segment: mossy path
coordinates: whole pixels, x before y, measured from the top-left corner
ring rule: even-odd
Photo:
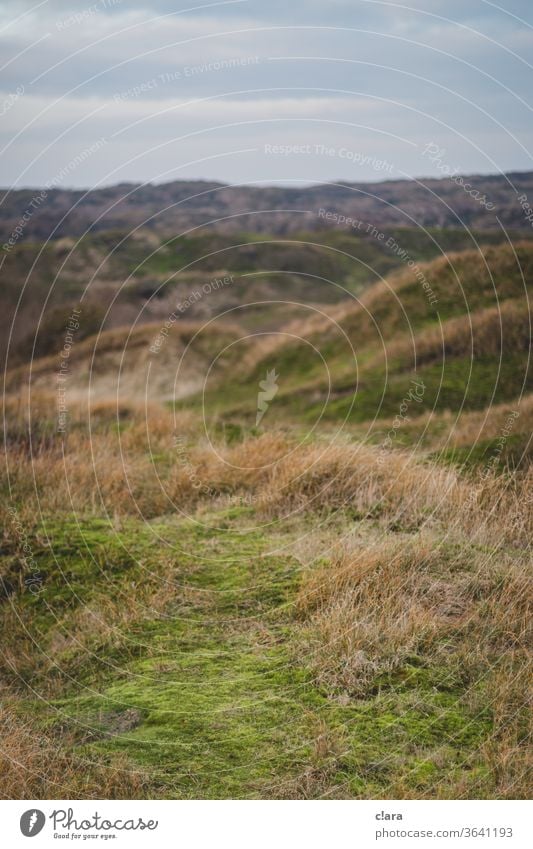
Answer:
[[[148,778],[148,793],[160,798],[352,797],[385,795],[392,776],[415,794],[454,780],[487,732],[487,719],[473,721],[454,688],[434,680],[418,658],[412,660],[393,681],[385,681],[365,698],[353,699],[329,691],[314,680],[312,661],[298,650],[299,623],[292,605],[301,579],[302,564],[267,530],[254,529],[252,512],[235,510],[197,520],[160,521],[147,525],[130,520],[118,530],[99,520],[53,525],[54,559],[45,544],[38,556],[47,578],[43,598],[29,599],[35,638],[49,656],[59,634],[75,630],[86,607],[99,611],[110,620],[108,632],[89,634],[83,645],[70,642],[54,652],[54,671],[61,681],[62,696],[25,701],[20,710],[36,713],[50,734],[74,734],[74,749],[81,762],[121,755]],[[129,617],[115,616],[126,594],[136,599]],[[111,595],[117,600],[114,609],[102,604]],[[144,584],[152,586],[157,596],[142,593]],[[478,781],[480,772],[468,766],[469,775]],[[38,694],[41,685],[34,677],[30,684]],[[292,542],[288,531],[285,546]]]
[[[128,636],[136,644],[138,656],[121,663],[119,677],[106,683],[97,697],[82,694],[63,703],[68,711],[75,706],[77,718],[106,735],[91,747],[103,750],[122,749],[166,787],[169,795],[227,797],[259,794],[266,785],[294,771],[307,760],[314,733],[308,714],[318,696],[308,682],[309,676],[290,662],[286,647],[286,633],[291,623],[290,601],[299,564],[289,558],[265,554],[265,540],[259,535],[230,535],[190,524],[185,530],[187,550],[201,552],[206,559],[201,564],[190,562],[180,588],[172,588],[173,595],[162,617],[132,627]],[[119,734],[105,731],[120,724],[121,716],[134,718],[135,726]]]

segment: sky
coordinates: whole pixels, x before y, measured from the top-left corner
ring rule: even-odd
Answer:
[[[405,0],[232,0],[228,2],[99,0],[26,2],[0,2],[0,185],[7,187],[48,186],[87,188],[126,182],[157,183],[180,179],[208,179],[231,183],[306,184],[317,182],[353,182],[420,177],[533,170],[533,0]]]

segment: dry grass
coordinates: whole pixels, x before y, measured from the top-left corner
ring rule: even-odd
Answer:
[[[501,439],[506,430],[512,435],[516,433],[533,434],[533,395],[529,394],[516,401],[497,404],[483,410],[463,411],[459,414],[447,410],[440,412],[434,411],[424,412],[415,418],[407,419],[402,423],[402,431],[408,436],[410,444],[421,438],[425,449],[436,450],[443,448],[469,447],[474,448],[481,442]],[[362,433],[375,429],[378,434],[390,428],[390,419],[383,419],[361,426]],[[509,428],[509,416],[514,412],[518,412],[516,419]]]
[[[117,413],[116,404],[98,402],[91,410],[87,427],[87,414],[82,406],[73,415],[67,440],[49,430],[45,397],[38,398],[38,419],[31,418],[31,442],[27,433],[27,421],[19,398],[9,403],[20,404],[18,416],[12,416],[5,457],[10,486],[20,504],[21,515],[30,521],[41,511],[47,515],[62,511],[111,516],[140,515],[145,518],[193,510],[202,500],[213,504],[228,497],[245,496],[266,517],[279,517],[297,512],[347,509],[360,518],[375,518],[391,529],[411,530],[440,524],[452,535],[456,530],[474,535],[477,539],[519,546],[528,545],[533,531],[533,503],[530,492],[533,469],[507,476],[482,473],[469,481],[453,468],[423,461],[413,454],[352,443],[330,444],[326,442],[298,445],[293,438],[272,431],[230,446],[221,441],[214,446],[201,436],[202,426],[190,411],[175,414],[155,405],[146,407],[124,406]],[[465,424],[468,433],[480,423],[478,414]],[[499,421],[497,411],[491,412],[493,429]]]
[[[180,320],[165,329],[165,322],[137,325],[130,329],[122,327],[103,331],[98,335],[74,341],[65,362],[68,368],[64,385],[70,407],[78,399],[85,399],[86,407],[89,391],[93,399],[119,399],[127,405],[130,398],[148,398],[153,401],[183,397],[201,389],[207,372],[220,350],[240,337],[243,332],[236,326],[219,322],[206,331],[201,324]],[[59,355],[53,354],[6,371],[6,391],[17,393],[21,386],[31,386],[32,392],[45,393],[56,386],[61,360]],[[166,335],[160,336],[162,328]]]
[[[533,527],[533,503],[529,495],[533,471],[507,478],[485,476],[468,482],[457,471],[433,464],[424,463],[406,452],[384,452],[377,448],[360,445],[312,445],[280,460],[272,469],[268,483],[258,491],[258,505],[268,515],[286,515],[299,511],[348,508],[361,517],[378,517],[388,528],[410,530],[438,524],[446,527],[448,535],[456,532],[474,534],[480,540],[523,546],[529,543]]]
[[[114,517],[118,524],[132,514],[148,518],[221,506],[228,495],[246,495],[260,517],[283,525],[283,518],[296,513],[309,527],[339,511],[355,529],[359,521],[369,531],[365,540],[339,545],[331,561],[307,568],[295,603],[298,636],[291,648],[300,664],[311,670],[322,690],[350,700],[369,698],[419,657],[424,670],[457,689],[462,705],[475,716],[489,707],[493,728],[476,757],[491,769],[499,796],[525,795],[529,767],[526,683],[532,670],[528,646],[531,625],[529,560],[527,554],[533,528],[532,471],[467,479],[457,471],[399,450],[388,452],[362,444],[297,443],[295,438],[274,432],[229,445],[220,440],[214,448],[202,437],[198,419],[190,412],[174,414],[156,405],[120,405],[100,401],[87,410],[83,403],[72,408],[70,433],[65,441],[53,432],[53,397],[35,394],[30,419],[23,395],[8,398],[9,426],[6,460],[19,518],[31,535],[40,513],[56,518],[68,514]],[[145,618],[152,619],[165,611],[168,600],[166,580],[177,577],[174,562],[129,597],[94,594],[74,623],[57,618],[46,634],[51,660],[47,666],[26,640],[24,622],[4,604],[3,619],[9,637],[2,646],[4,673],[27,680],[39,675],[40,692],[51,698],[60,691],[60,674],[54,668],[54,657],[70,671],[115,647]],[[0,794],[7,798],[80,797],[135,798],[143,795],[142,778],[121,761],[86,764],[65,751],[76,744],[69,737],[45,738],[17,717],[16,702],[5,702],[0,722],[6,742],[0,760]],[[304,798],[337,793],[335,774],[346,743],[325,727],[319,727],[309,765],[294,782],[272,792]],[[412,785],[391,779],[389,798],[417,795]],[[470,794],[473,787],[456,783],[453,795]],[[465,433],[481,424],[474,415],[465,425]],[[490,427],[496,428],[500,420],[493,409]],[[2,505],[10,503],[4,484]]]
[[[369,547],[345,548],[324,568],[310,572],[300,591],[297,607],[300,616],[312,619],[320,636],[317,652],[319,673],[339,688],[362,693],[377,676],[401,666],[408,657],[421,651],[427,656],[440,651],[439,647],[452,640],[464,640],[463,650],[472,657],[473,644],[485,662],[489,653],[493,662],[500,650],[524,651],[531,636],[530,595],[531,585],[525,558],[481,553],[475,550],[452,548],[430,537],[417,537],[379,541]]]
[[[350,698],[367,698],[381,687],[401,686],[407,669],[416,675],[419,662],[432,685],[457,694],[457,702],[475,724],[479,716],[491,716],[491,731],[472,758],[490,771],[494,794],[499,798],[527,798],[533,761],[531,715],[533,664],[531,652],[532,608],[530,561],[524,556],[509,556],[454,546],[423,536],[409,539],[387,540],[365,547],[346,546],[327,566],[309,573],[300,591],[296,608],[304,623],[300,652],[326,690]],[[393,776],[386,795],[390,798],[407,798],[414,793],[404,781]],[[444,797],[472,797],[476,789],[459,785],[441,788]]]
[[[19,512],[29,520],[41,511],[46,515],[64,510],[95,515],[141,515],[146,518],[193,508],[202,500],[213,500],[237,493],[246,493],[267,479],[268,467],[287,452],[290,446],[284,436],[271,432],[232,447],[222,442],[213,449],[207,438],[202,438],[203,427],[197,416],[187,411],[174,413],[156,404],[140,405],[100,401],[87,408],[84,403],[73,404],[70,410],[68,436],[58,434],[54,423],[54,396],[37,393],[32,396],[30,417],[27,402],[23,394],[7,398],[7,449],[4,453],[4,476],[20,503]]]
[[[116,757],[98,762],[74,756],[66,751],[69,740],[42,736],[42,732],[28,722],[20,721],[8,702],[4,697],[0,713],[0,799],[45,799],[66,797],[73,798],[118,799],[139,798],[143,796],[144,779],[142,773],[131,766],[125,758]]]
[[[384,355],[393,362],[402,362],[404,369],[420,368],[428,364],[445,362],[447,359],[465,357],[473,359],[488,357],[494,357],[528,351],[531,343],[531,317],[529,304],[515,300],[507,300],[499,306],[480,310],[471,315],[460,316],[443,323],[441,328],[433,327],[421,331],[412,339],[407,335],[391,341],[379,355],[365,363],[365,370],[370,372],[378,367]]]

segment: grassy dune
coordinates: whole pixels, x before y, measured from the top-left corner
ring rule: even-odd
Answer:
[[[492,419],[494,407],[507,414],[520,410],[505,441],[505,459],[516,466],[530,457],[532,423],[528,395],[533,391],[530,302],[533,267],[533,250],[527,242],[458,253],[403,270],[367,290],[360,296],[307,319],[287,323],[283,334],[255,340],[243,349],[241,359],[220,362],[220,382],[212,381],[210,392],[175,402],[178,409],[205,409],[207,414],[228,425],[252,424],[255,413],[250,400],[258,383],[273,366],[281,377],[272,415],[275,423],[306,428],[320,420],[320,428],[344,428],[366,440],[382,444],[412,386],[419,385],[419,404],[411,398],[407,418],[395,435],[395,443],[413,445],[413,436],[446,458],[474,460],[485,453],[483,433],[477,433],[469,447],[462,436],[476,411],[480,422]],[[423,285],[425,280],[437,300],[431,304]],[[486,436],[497,438],[494,428]],[[467,450],[452,454],[459,447]]]
[[[56,358],[50,355],[7,373],[4,464],[0,495],[4,531],[0,556],[0,618],[3,636],[0,657],[0,798],[526,798],[529,792],[531,727],[527,687],[531,677],[530,549],[533,515],[530,439],[533,420],[527,299],[533,250],[527,244],[454,254],[419,267],[439,300],[431,305],[413,268],[320,315],[286,325],[283,330],[299,336],[239,341],[239,328],[223,321],[198,337],[176,380],[176,368],[201,325],[191,322],[174,327],[158,353],[149,355],[158,323],[75,341],[69,365],[67,434],[57,433]],[[270,368],[279,372],[279,389],[260,424],[255,424],[258,383]],[[317,349],[330,370],[331,388],[326,383]],[[350,345],[356,353],[358,381],[355,385]]]

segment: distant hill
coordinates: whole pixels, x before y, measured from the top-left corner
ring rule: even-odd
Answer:
[[[409,420],[432,411],[476,411],[506,402],[510,404],[533,389],[530,360],[531,338],[530,298],[533,275],[533,245],[529,241],[512,245],[496,245],[453,253],[397,271],[368,288],[360,295],[346,296],[317,310],[284,311],[276,316],[280,326],[273,334],[253,334],[239,323],[240,311],[225,313],[207,323],[195,321],[188,315],[174,319],[165,331],[163,323],[135,323],[129,328],[110,330],[84,338],[82,317],[69,358],[69,390],[79,396],[90,386],[94,397],[145,397],[157,400],[186,399],[188,405],[204,407],[210,417],[253,423],[258,384],[270,370],[279,374],[279,386],[269,425],[289,421],[356,424],[376,419],[394,419],[413,386],[421,385],[421,399],[408,398]],[[31,384],[44,391],[54,388],[60,359],[47,350],[48,357],[34,358],[31,368]],[[8,373],[8,389],[14,390],[29,379],[28,365],[20,365]],[[51,334],[49,327],[44,339],[64,343],[65,332]]]
[[[491,176],[465,176],[461,186],[458,178],[384,181],[376,183],[322,184],[306,187],[232,186],[208,181],[177,181],[158,185],[124,184],[88,191],[60,189],[55,188],[43,193],[42,189],[6,190],[0,202],[0,238],[5,244],[19,226],[18,240],[44,240],[50,237],[78,236],[90,230],[99,231],[117,228],[124,230],[142,226],[167,234],[174,234],[205,226],[227,234],[242,231],[271,233],[277,235],[339,226],[354,230],[356,224],[339,223],[339,217],[345,216],[367,225],[382,227],[466,227],[484,230],[499,228],[498,218],[505,227],[524,229],[531,228],[518,197],[524,194],[533,202],[533,171]]]
[[[253,332],[277,329],[291,319],[303,318],[307,307],[318,305],[325,310],[352,295],[357,295],[395,270],[453,252],[511,240],[515,242],[533,238],[533,231],[470,231],[455,229],[385,227],[383,240],[367,233],[337,228],[317,232],[301,231],[279,237],[272,234],[199,232],[186,236],[165,238],[145,228],[130,234],[121,230],[95,233],[79,238],[65,237],[44,243],[21,242],[4,255],[0,275],[0,356],[5,352],[11,334],[9,366],[60,351],[71,308],[81,308],[80,326],[75,337],[78,341],[100,330],[157,322],[163,323],[179,304],[186,305],[178,320],[200,322],[229,310],[226,320]]]

